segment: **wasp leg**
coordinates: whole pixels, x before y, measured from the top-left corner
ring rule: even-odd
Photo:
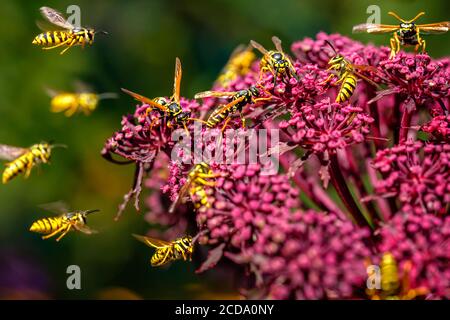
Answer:
[[[401,47],[400,41],[396,33],[394,33],[392,38],[390,40],[391,51],[389,59],[393,59],[395,56],[400,50],[400,45]]]
[[[226,128],[231,118],[229,116],[225,121],[225,122],[221,130],[222,134],[223,132]]]
[[[74,45],[75,45],[76,41],[76,39],[73,39],[68,45],[68,47],[63,50],[60,54],[61,55],[62,55]]]
[[[68,225],[66,229],[56,240],[58,243],[71,229],[72,225]]]
[[[334,74],[330,74],[327,78],[327,79],[319,83],[320,85],[327,84],[330,80],[331,82],[331,79],[335,76]],[[326,70],[331,70],[329,69],[328,69]]]
[[[66,45],[71,41],[73,40],[69,39],[65,41],[58,44],[54,46],[48,47],[44,47],[41,49],[45,50],[49,50],[60,47],[64,45]]]
[[[242,128],[244,129],[246,124],[246,120],[243,116],[241,111],[240,114],[239,112],[242,124]]]
[[[27,164],[26,167],[25,178],[28,178],[30,176],[32,168],[33,168],[33,161],[34,160],[30,159]]]
[[[76,108],[68,108],[64,114],[66,117],[70,117],[74,115],[78,109]]]
[[[53,232],[49,234],[42,237],[42,239],[46,240],[47,239],[52,237],[64,230],[65,227],[66,229],[66,226],[63,226],[59,228]]]

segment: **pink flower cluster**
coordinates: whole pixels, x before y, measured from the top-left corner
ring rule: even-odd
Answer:
[[[315,39],[306,38],[291,45],[292,55],[285,53],[291,60],[296,77],[287,73],[278,75],[274,87],[274,73],[261,71],[261,60],[254,61],[248,73],[239,76],[225,88],[216,83],[212,91],[237,91],[257,87],[261,98],[242,107],[242,115],[246,121],[244,132],[251,129],[278,129],[280,143],[266,154],[278,152],[280,167],[275,174],[266,175],[260,163],[223,163],[205,160],[212,173],[197,177],[189,176],[197,163],[181,163],[170,158],[173,152],[185,161],[196,157],[176,150],[170,135],[177,129],[185,129],[179,124],[167,127],[168,115],[159,110],[149,109],[147,105],[138,106],[134,114],[123,117],[122,128],[107,141],[102,155],[114,162],[113,154],[137,164],[135,182],[120,209],[134,196],[137,208],[141,181],[148,192],[146,221],[164,228],[157,235],[168,241],[195,230],[194,240],[201,265],[197,272],[221,269],[223,260],[230,260],[236,269],[243,271],[241,292],[249,298],[294,299],[366,299],[367,260],[379,263],[381,255],[389,251],[397,259],[400,272],[405,264],[412,263],[411,285],[428,289],[427,299],[449,298],[450,260],[449,236],[450,186],[449,103],[450,63],[448,58],[437,60],[426,55],[401,52],[393,59],[389,59],[390,48],[363,44],[342,35],[319,33]],[[329,82],[329,59],[339,53],[351,64],[365,66],[356,77],[358,81],[348,101],[336,103],[340,73]],[[183,110],[191,113],[191,117],[204,119],[233,99],[225,98],[207,98],[200,102],[183,98],[180,103]],[[214,150],[213,142],[197,142],[209,133],[204,126],[197,137],[192,120],[185,126],[194,140],[193,146]],[[241,129],[242,122],[237,112],[230,115],[227,129]],[[179,204],[169,214],[169,207],[178,198]],[[179,200],[181,189],[188,190]]]

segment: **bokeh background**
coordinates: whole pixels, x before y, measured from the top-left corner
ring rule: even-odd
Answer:
[[[133,110],[135,103],[122,94],[118,100],[103,101],[91,117],[81,115],[70,118],[49,112],[49,98],[44,91],[44,87],[68,91],[74,89],[74,82],[81,80],[93,86],[97,92],[118,92],[120,87],[126,87],[151,97],[169,94],[172,89],[174,58],[180,57],[183,65],[182,95],[192,97],[194,93],[209,88],[235,46],[253,39],[270,48],[271,35],[280,36],[287,50],[292,41],[324,31],[351,35],[352,25],[366,22],[368,5],[380,5],[383,23],[397,23],[385,14],[392,9],[408,20],[421,10],[428,12],[419,22],[426,23],[449,20],[450,3],[444,0],[412,1],[376,1],[228,0],[162,0],[34,1],[2,0],[0,13],[0,143],[25,147],[43,140],[53,140],[69,145],[68,149],[55,150],[51,165],[33,171],[29,179],[18,178],[0,188],[0,298],[59,298],[70,299],[133,298],[220,298],[237,296],[221,279],[221,275],[194,275],[195,266],[187,263],[175,263],[170,268],[152,269],[149,264],[151,250],[132,238],[131,233],[145,234],[149,226],[131,206],[118,223],[113,221],[117,207],[132,183],[133,166],[116,166],[101,158],[100,151],[105,141],[120,125],[121,116]],[[83,50],[74,47],[64,56],[59,55],[60,50],[44,51],[32,46],[31,40],[40,32],[34,21],[40,19],[39,8],[44,5],[63,11],[72,3],[82,7],[82,24],[109,31],[109,36],[98,36],[94,46]],[[101,209],[101,214],[90,216],[89,224],[102,232],[92,237],[71,233],[58,244],[52,240],[42,241],[38,235],[27,232],[34,220],[48,215],[36,205],[62,200],[77,209]],[[427,37],[427,49],[435,58],[449,53],[450,34]],[[66,268],[73,264],[80,265],[82,272],[82,290],[69,291],[66,287]],[[388,45],[389,36],[356,35],[357,40]]]

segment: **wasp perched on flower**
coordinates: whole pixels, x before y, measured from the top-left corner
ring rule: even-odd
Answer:
[[[365,290],[372,300],[410,300],[414,299],[418,296],[425,296],[429,291],[426,287],[421,287],[413,289],[410,288],[410,281],[409,277],[412,266],[410,261],[403,266],[403,279],[400,279],[398,265],[394,256],[389,252],[385,252],[382,257],[380,264],[381,286],[381,290],[369,289]]]
[[[183,259],[183,261],[192,260],[193,249],[193,241],[191,236],[186,236],[182,237],[170,242],[148,237],[132,234],[135,238],[149,246],[155,248],[156,250],[151,259],[151,266],[155,267],[162,266],[168,263],[173,261]]]
[[[425,12],[421,12],[412,19],[410,20],[405,20],[401,18],[394,12],[389,12],[387,13],[402,22],[398,25],[371,24],[371,23],[360,24],[353,27],[353,32],[356,33],[363,32],[376,34],[393,33],[393,35],[390,41],[391,52],[390,56],[391,60],[399,52],[401,45],[408,46],[415,46],[416,53],[421,46],[423,52],[425,52],[426,44],[425,40],[421,36],[421,35],[446,33],[450,27],[450,22],[447,21],[429,24],[424,24],[418,25],[414,23],[418,18],[425,14]]]
[[[0,159],[12,161],[7,163],[2,178],[3,185],[5,184],[20,174],[25,172],[25,177],[28,178],[33,167],[40,163],[47,163],[50,161],[52,149],[56,147],[66,147],[63,145],[54,145],[44,142],[42,143],[36,144],[28,148],[23,148],[4,145],[0,145]]]
[[[70,230],[76,230],[86,234],[92,234],[98,232],[86,226],[86,216],[92,213],[99,212],[99,210],[95,210],[77,211],[69,212],[65,204],[59,202],[41,206],[55,212],[62,212],[59,216],[40,219],[34,222],[31,226],[29,230],[36,233],[44,234],[43,239],[47,239],[60,234],[56,241],[60,241]]]
[[[263,54],[263,57],[260,62],[260,66],[261,72],[260,76],[261,78],[264,72],[270,71],[274,78],[274,88],[276,85],[276,81],[279,76],[286,76],[293,77],[298,80],[298,76],[289,57],[285,54],[282,48],[281,41],[278,37],[274,36],[273,35],[272,40],[275,46],[276,50],[267,51],[262,45],[252,40],[251,41],[252,46]]]
[[[168,99],[163,97],[159,97],[152,99],[146,97],[138,94],[126,89],[122,89],[122,91],[133,97],[135,99],[145,104],[150,105],[146,112],[147,114],[156,108],[158,110],[163,113],[167,116],[168,120],[167,127],[172,128],[176,124],[181,124],[188,132],[186,123],[190,120],[195,120],[202,121],[200,120],[189,117],[191,113],[183,110],[180,104],[180,87],[182,75],[182,70],[181,63],[178,57],[176,59],[175,69],[174,86],[173,95]]]
[[[214,174],[209,165],[204,162],[195,165],[187,175],[187,180],[182,187],[179,192],[176,199],[171,206],[169,210],[170,213],[174,212],[176,207],[184,198],[188,192],[193,201],[196,208],[198,209],[202,207],[208,208],[212,206],[211,205],[212,200],[208,195],[208,193],[205,187],[214,187],[215,183],[214,179],[218,177],[218,174]]]
[[[256,60],[256,56],[253,51],[253,47],[249,45],[247,46],[241,44],[233,51],[229,59],[218,78],[216,81],[216,85],[220,85],[222,87],[227,88],[233,80],[234,81],[238,76],[242,76],[248,73],[251,67],[252,63]]]
[[[83,85],[84,88],[75,93],[65,92],[57,92],[53,90],[47,90],[49,95],[52,97],[51,102],[51,106],[50,110],[54,113],[64,112],[66,117],[72,117],[75,113],[80,112],[84,113],[86,115],[90,115],[97,107],[100,100],[107,99],[113,99],[117,98],[117,94],[113,93],[106,93],[98,94],[93,92],[88,88]]]
[[[356,69],[363,70],[367,70],[377,72],[377,69],[374,67],[362,65],[355,65],[351,63],[340,54],[336,50],[332,44],[327,40],[324,41],[333,49],[335,55],[330,59],[328,63],[329,67],[327,70],[332,70],[338,73],[336,74],[331,74],[325,81],[325,83],[329,82],[335,76],[339,78],[335,84],[342,83],[337,96],[335,102],[340,103],[344,102],[350,99],[353,94],[354,90],[356,89],[358,77],[363,79],[377,87],[379,86],[374,82],[358,72]]]
[[[245,120],[242,115],[242,109],[248,104],[270,99],[269,97],[263,98],[261,96],[261,90],[255,86],[251,86],[249,89],[232,92],[210,91],[200,92],[195,95],[195,99],[198,99],[210,97],[222,97],[224,98],[229,97],[233,98],[231,102],[225,105],[221,105],[215,109],[207,119],[206,124],[209,128],[214,128],[225,120],[224,129],[230,120],[230,116],[239,111],[242,122],[244,128],[245,126]]]
[[[103,34],[108,34],[104,31],[96,31],[93,29],[74,26],[65,19],[61,13],[49,7],[41,7],[40,10],[44,18],[54,25],[66,30],[48,31],[42,33],[35,37],[32,43],[36,45],[42,45],[44,50],[54,49],[60,47],[67,47],[59,54],[63,54],[73,46],[80,45],[84,48],[86,44],[92,45],[96,34],[98,33]]]

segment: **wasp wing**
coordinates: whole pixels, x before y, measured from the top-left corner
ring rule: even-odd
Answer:
[[[180,90],[182,74],[182,68],[181,63],[179,58],[177,56],[175,66],[174,85],[173,94],[173,98],[176,103],[179,103],[180,101]]]
[[[16,159],[27,152],[29,150],[25,148],[16,147],[2,144],[0,144],[0,159],[3,160],[12,161]]]
[[[66,20],[62,14],[54,9],[47,7],[41,7],[40,9],[42,16],[46,19],[51,23],[62,28],[67,29],[74,29],[74,26]]]
[[[199,99],[211,97],[231,97],[235,95],[237,93],[235,92],[229,92],[211,91],[206,91],[198,93],[197,93],[194,98],[197,99]]]
[[[70,209],[67,203],[63,201],[57,201],[55,202],[47,203],[38,205],[38,207],[46,211],[57,214],[66,214],[70,212]]]
[[[431,24],[425,24],[416,26],[419,28],[420,33],[425,34],[438,34],[448,32],[450,28],[450,24],[449,20],[444,22],[440,22]]]
[[[183,199],[184,197],[187,193],[191,185],[193,180],[190,178],[188,178],[188,179],[182,187],[178,193],[177,197],[176,198],[172,204],[169,209],[169,213],[173,213],[175,209]]]
[[[360,24],[353,27],[352,32],[355,33],[370,33],[377,34],[390,33],[395,31],[400,28],[399,27],[398,25],[388,25],[376,24],[367,23],[363,24]]]
[[[135,99],[145,104],[155,107],[164,112],[168,111],[167,110],[167,108],[158,103],[151,99],[133,92],[123,88],[121,88],[121,90],[131,96]]]
[[[157,249],[165,248],[172,245],[171,244],[171,243],[166,241],[149,237],[133,234],[134,237],[138,240],[142,242],[151,247],[153,247]]]
[[[219,114],[230,108],[231,108],[245,99],[245,97],[243,96],[239,98],[235,100],[234,100],[227,104],[221,107],[219,107],[212,113],[216,114]]]
[[[268,52],[262,45],[257,42],[253,40],[251,40],[250,43],[253,47],[259,51],[264,55],[268,53]]]
[[[96,230],[91,228],[86,225],[81,226],[79,225],[74,225],[75,229],[76,229],[81,232],[85,234],[92,235],[90,234],[95,234],[100,233]]]
[[[282,47],[282,43],[280,39],[278,37],[274,36],[272,38],[272,42],[274,43],[276,50],[282,53],[284,53]]]

